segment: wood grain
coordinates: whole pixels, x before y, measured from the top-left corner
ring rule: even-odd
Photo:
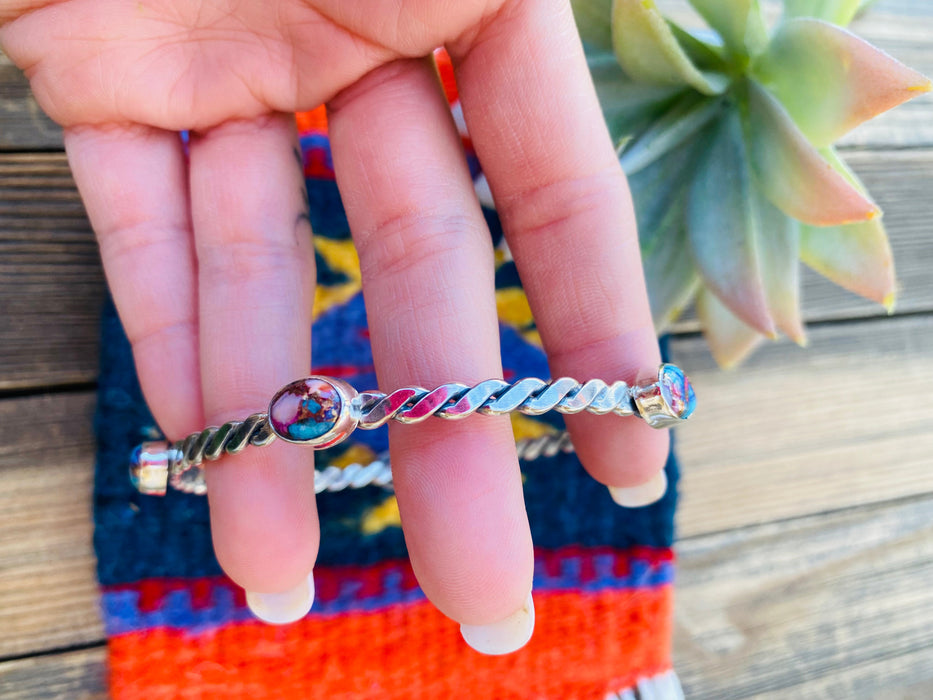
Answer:
[[[676,339],[672,345],[674,361],[690,370],[700,400],[697,414],[676,433],[684,473],[678,523],[681,534],[690,536],[924,493],[933,493],[933,400],[933,316],[922,315],[861,322],[831,324],[812,329],[811,348],[805,351],[787,343],[767,345],[741,369],[733,372],[717,372],[700,337]]]
[[[0,658],[101,641],[103,634],[97,607],[97,592],[92,545],[91,491],[92,487],[94,444],[91,432],[94,398],[91,392],[0,400],[0,582]]]
[[[96,380],[100,307],[105,291],[97,247],[63,154],[0,154],[0,308],[4,317],[0,329],[0,389],[21,389],[29,387],[91,382]]]
[[[59,654],[0,662],[0,698],[7,700],[106,700],[109,696],[106,685],[106,651],[104,646]]]
[[[36,102],[22,73],[10,60],[7,56],[0,52],[0,151],[5,150],[60,149],[62,145],[61,129],[44,114]]]
[[[679,544],[678,599],[675,616],[675,662],[690,700],[729,700],[743,698],[933,698],[933,587],[928,585],[933,573],[933,499],[927,497],[900,503],[796,520],[692,539]]]

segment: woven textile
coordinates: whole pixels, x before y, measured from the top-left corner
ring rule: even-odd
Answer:
[[[111,693],[118,700],[176,698],[433,699],[449,697],[558,700],[632,697],[639,684],[645,697],[678,697],[670,660],[673,560],[671,549],[678,468],[672,456],[666,466],[670,489],[660,503],[630,511],[613,504],[605,488],[588,477],[573,454],[522,463],[527,507],[536,549],[534,587],[537,624],[531,643],[506,657],[484,657],[465,646],[457,625],[436,611],[417,586],[407,558],[393,493],[376,485],[318,496],[323,540],[315,572],[316,598],[310,615],[291,626],[270,626],[251,618],[242,591],[223,575],[212,552],[206,499],[172,492],[163,498],[138,496],[127,478],[127,458],[134,444],[159,435],[137,386],[130,349],[112,306],[107,307],[103,323],[103,354],[97,426],[99,445],[95,495],[95,536],[104,621],[109,639]],[[325,125],[320,114],[299,116],[319,279],[313,331],[313,372],[344,378],[359,390],[376,387],[356,258],[332,170]],[[548,375],[547,363],[513,264],[499,246],[497,256],[497,295],[505,379]],[[319,467],[368,462],[388,450],[386,428],[352,433],[351,441],[314,455]],[[560,415],[513,417],[517,440],[562,429]],[[486,214],[496,244],[502,233],[493,211]]]

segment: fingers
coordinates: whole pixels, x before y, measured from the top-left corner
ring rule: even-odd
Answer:
[[[110,289],[132,347],[142,390],[158,424],[172,440],[203,427],[198,359],[198,333],[195,267],[188,202],[187,166],[178,134],[142,126],[104,126],[65,129],[65,144],[72,170],[100,245],[101,254]]]
[[[473,192],[460,141],[430,62],[400,61],[374,71],[331,103],[329,124],[339,185],[359,253],[373,350],[380,387],[387,390],[410,385],[432,386],[451,381],[471,383],[502,375],[494,297],[493,258],[490,237]],[[533,556],[513,438],[507,418],[473,417],[460,422],[433,420],[418,425],[390,425],[391,458],[398,501],[413,567],[426,594],[446,615],[464,624],[464,635],[474,643],[502,650],[501,636],[474,634],[472,627],[519,623],[519,637],[534,626],[527,603],[532,579]],[[525,642],[507,631],[505,647],[515,648]]]
[[[200,350],[205,417],[212,426],[266,409],[271,396],[283,385],[309,373],[311,312],[314,281],[314,264],[303,178],[296,155],[296,136],[292,118],[278,115],[256,120],[227,123],[191,139],[191,204],[199,266]],[[306,613],[314,593],[308,578],[316,558],[319,536],[313,485],[313,455],[307,449],[277,442],[261,450],[249,450],[206,467],[215,549],[223,569],[246,590],[253,611],[271,621],[289,621]]]
[[[563,0],[511,3],[470,42],[449,47],[457,73],[459,92],[470,135],[487,176],[554,375],[633,381],[640,370],[658,368],[659,355],[643,280],[634,215],[626,183],[604,124],[569,7]],[[580,458],[594,478],[612,487],[634,487],[652,482],[636,501],[654,498],[664,485],[660,472],[667,452],[669,436],[631,418],[617,419],[582,414],[567,417],[567,425]]]

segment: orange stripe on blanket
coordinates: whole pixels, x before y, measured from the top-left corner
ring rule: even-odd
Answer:
[[[327,121],[326,108],[322,105],[312,111],[296,113],[296,122],[299,133],[308,133],[312,132],[319,133],[327,133]]]
[[[425,601],[380,611],[328,617],[312,615],[293,625],[278,627],[255,622],[238,623],[198,634],[162,628],[110,638],[111,689],[114,700],[222,699],[437,700],[448,698],[493,698],[497,700],[602,700],[608,692],[633,686],[637,680],[669,670],[673,589],[665,587],[591,594],[540,592],[536,597],[536,631],[530,643],[517,653],[501,657],[486,657],[470,650],[460,638],[458,626]]]

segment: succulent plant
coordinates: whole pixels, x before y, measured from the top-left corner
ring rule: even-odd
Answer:
[[[831,144],[857,125],[931,88],[930,80],[842,28],[865,3],[858,0],[785,0],[783,15],[772,30],[767,27],[757,0],[689,0],[709,29],[692,33],[663,16],[653,0],[572,0],[603,110],[632,189],[652,310],[659,332],[667,329],[693,300],[714,359],[725,368],[741,361],[763,337],[774,338],[779,330],[801,345],[806,342],[799,301],[799,260],[838,284],[892,310],[896,290],[892,256],[879,209]]]

